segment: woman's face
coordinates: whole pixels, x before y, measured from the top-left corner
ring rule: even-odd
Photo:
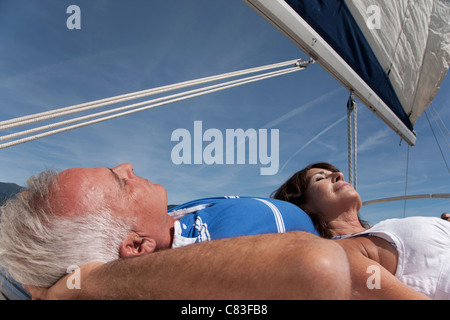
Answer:
[[[354,210],[357,213],[361,207],[361,198],[352,185],[346,182],[342,173],[340,172],[334,172],[324,169],[315,168],[308,170],[307,177],[309,184],[305,193],[306,199],[303,209],[308,213],[313,213],[322,217],[322,219],[331,220],[342,213]]]

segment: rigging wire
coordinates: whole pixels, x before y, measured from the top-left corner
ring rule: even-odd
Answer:
[[[450,194],[424,194],[422,195],[416,195],[404,196],[385,198],[373,200],[366,201],[362,203],[362,206],[366,206],[376,204],[390,202],[404,200],[428,199],[450,199]]]
[[[429,119],[427,111],[423,112],[425,113],[427,120],[429,124],[434,137],[440,151],[441,155],[449,173],[450,175],[450,169],[446,160],[443,152],[439,142],[437,138],[433,128]]]
[[[164,101],[164,100],[174,99],[170,101],[176,102],[175,98],[217,88],[223,87],[227,84],[227,89],[231,84],[244,82],[242,78],[238,80],[236,80],[224,83],[213,85],[205,88],[201,88],[168,96],[129,105],[84,116],[39,127],[32,129],[22,131],[17,133],[1,136],[0,137],[0,141],[10,140],[17,137],[34,133],[73,123],[91,119],[97,117],[142,106],[151,104],[155,103],[154,107],[156,107],[168,103],[155,104],[158,102]],[[264,78],[284,74],[290,72],[291,68],[287,70],[277,71],[269,73],[266,73]],[[244,78],[246,84],[252,80],[259,80],[264,77],[260,75]]]
[[[134,113],[207,94],[253,82],[302,70],[308,66],[309,62],[304,59],[295,60],[295,65],[292,67],[294,60],[283,63],[240,71],[186,82],[158,88],[146,90],[138,92],[105,99],[74,106],[0,122],[0,130],[4,129],[55,118],[65,115],[93,109],[103,106],[112,104],[158,93],[174,90],[201,83],[216,81],[219,77],[221,80],[227,77],[257,72],[264,71],[282,66],[291,65],[291,67],[280,70],[265,73],[217,84],[172,95],[100,112],[31,129],[18,132],[0,137],[0,141],[9,140],[41,131],[47,130],[62,126],[68,126],[62,128],[1,144],[0,149],[6,148],[59,133],[79,128]],[[67,125],[82,121],[86,121],[81,123],[69,126]],[[92,120],[91,119],[102,116],[100,118]],[[104,116],[112,113],[116,113],[108,116]]]
[[[424,199],[450,199],[450,194],[434,194],[412,195],[407,195],[408,180],[409,172],[410,148],[408,144],[406,167],[406,173],[405,192],[404,196],[402,196],[372,200],[363,202],[362,205],[366,206],[380,203],[404,200],[404,210],[403,217],[407,216],[406,215],[406,204],[407,200]],[[443,153],[432,126],[426,111],[425,110],[425,114],[431,129],[434,137],[436,141],[444,161],[448,170],[449,168],[447,162]],[[431,103],[429,110],[433,109],[435,113],[441,122],[442,126],[447,130],[447,134],[450,134],[445,124],[442,120],[439,114]],[[434,121],[437,122],[437,121],[432,114]],[[445,138],[445,134],[440,130],[443,135]],[[402,139],[400,142],[400,147],[401,145]]]
[[[450,148],[450,145],[439,123],[435,117],[434,112],[439,119],[444,127],[447,131],[447,134],[450,134],[447,128],[440,117],[440,116],[434,108],[432,109],[435,111],[431,112],[431,107],[430,109],[430,113],[433,119],[436,124],[436,125],[441,133],[442,136],[446,142],[448,147]]]
[[[202,78],[145,90],[121,95],[85,103],[67,107],[52,110],[40,113],[25,116],[3,121],[0,122],[0,130],[12,128],[27,124],[33,123],[50,119],[83,111],[85,111],[118,103],[163,93],[174,90],[181,89],[191,86],[204,84],[210,82],[222,80],[233,77],[279,68],[295,65],[299,67],[306,67],[309,63],[303,59],[297,59],[284,62],[253,68]]]
[[[403,19],[401,23],[401,27],[398,34],[395,46],[394,47],[393,51],[391,54],[390,64],[386,72],[388,76],[391,72],[399,47],[400,42],[403,35],[404,35],[404,31],[407,21],[411,18],[411,14],[410,9],[411,1],[415,1],[413,0],[408,0],[408,2],[402,15]]]
[[[431,108],[430,110],[432,109],[439,119],[441,123],[446,130],[448,135],[450,135],[450,133],[449,129],[448,129],[440,116],[440,115],[436,109],[435,109],[433,104],[430,104]]]

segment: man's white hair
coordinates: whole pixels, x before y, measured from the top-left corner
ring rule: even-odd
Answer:
[[[69,267],[82,265],[91,262],[108,262],[119,258],[120,244],[134,227],[134,221],[122,219],[113,215],[107,207],[102,206],[84,214],[70,217],[53,214],[49,203],[49,196],[56,183],[56,171],[49,170],[41,173],[36,177],[32,177],[27,181],[28,186],[25,192],[13,199],[8,200],[1,208],[0,225],[0,267],[19,283],[44,287],[48,287],[52,285],[69,271]]]

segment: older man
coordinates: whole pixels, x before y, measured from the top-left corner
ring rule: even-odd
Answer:
[[[116,280],[131,275],[135,280],[126,279],[128,290],[122,288],[114,293],[134,293],[129,297],[152,298],[296,298],[344,298],[349,296],[350,283],[348,265],[345,253],[338,246],[325,243],[319,238],[307,233],[286,234],[281,238],[270,235],[224,240],[172,250],[164,250],[172,247],[177,222],[184,221],[182,229],[186,227],[187,222],[167,215],[167,196],[164,188],[134,174],[131,164],[124,164],[112,169],[104,168],[72,168],[59,173],[45,172],[29,180],[28,190],[5,205],[1,219],[1,262],[19,282],[30,285],[47,287],[55,283],[73,265],[82,265],[94,261],[106,262],[113,261],[115,267],[119,266],[119,276],[115,275],[112,267],[106,274]],[[242,199],[245,211],[257,206],[257,211],[276,221],[275,211],[281,214],[277,218],[294,226],[286,231],[297,229],[315,232],[307,217],[297,208],[287,203],[279,203],[280,211],[270,200],[256,199]],[[218,202],[213,205],[204,205],[203,210],[223,207],[221,218],[235,213],[240,207],[234,200],[231,209],[226,211],[227,206]],[[246,219],[250,232],[243,231],[241,235],[253,234],[257,221]],[[198,242],[199,237],[190,238],[180,233],[179,237],[190,243]],[[139,259],[116,260],[120,258],[139,255]],[[186,209],[191,216],[195,212],[191,209],[178,208],[177,213]],[[83,281],[84,289],[96,281]],[[102,289],[100,296],[112,296]],[[190,219],[192,225],[196,226],[198,221]],[[207,231],[217,233],[214,228]],[[271,233],[270,227],[264,233]]]

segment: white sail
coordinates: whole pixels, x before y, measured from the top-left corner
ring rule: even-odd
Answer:
[[[401,0],[392,1],[384,0],[349,0],[345,1],[287,0],[244,0],[264,17],[273,24],[352,92],[405,140],[413,146],[417,140],[413,127],[423,111],[427,108],[438,91],[449,68],[450,58],[450,2],[446,0],[419,0],[415,1]]]
[[[450,1],[434,0],[436,1],[424,0],[420,1],[346,0],[347,4],[371,46],[380,63],[386,72],[390,72],[390,79],[401,102],[413,125],[421,115],[439,90],[449,67],[450,57]],[[379,10],[381,24],[375,31],[369,28],[371,19],[375,12],[368,9],[375,4]]]

